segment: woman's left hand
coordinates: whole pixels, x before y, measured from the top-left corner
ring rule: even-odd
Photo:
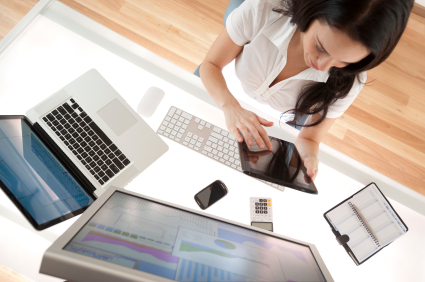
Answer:
[[[304,161],[304,166],[306,167],[307,171],[307,175],[314,181],[318,173],[318,169],[319,159],[315,157],[307,157]]]

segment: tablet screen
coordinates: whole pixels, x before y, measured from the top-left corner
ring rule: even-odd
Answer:
[[[117,191],[105,203],[63,249],[93,258],[178,281],[326,281],[309,247],[301,244],[219,221]]]
[[[288,187],[302,189],[308,192],[317,193],[317,190],[312,180],[305,172],[306,171],[298,152],[294,144],[289,142],[272,137],[269,137],[273,147],[273,151],[266,150],[260,150],[258,147],[249,149],[245,142],[239,143],[241,163],[243,170],[249,172],[254,176],[281,185]]]
[[[4,118],[0,119],[0,176],[1,186],[20,210],[37,229],[43,229],[47,223],[51,223],[64,216],[69,216],[90,205],[94,201],[44,143],[35,133],[27,122],[22,118]]]

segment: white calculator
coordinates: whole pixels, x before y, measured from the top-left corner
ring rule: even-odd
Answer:
[[[273,231],[273,221],[272,202],[272,198],[258,197],[250,197],[250,210],[251,226],[258,227],[269,231]]]

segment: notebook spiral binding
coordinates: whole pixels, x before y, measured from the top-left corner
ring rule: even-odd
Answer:
[[[350,206],[354,213],[362,224],[363,226],[374,241],[377,246],[380,247],[380,244],[376,237],[374,235],[369,228],[365,223],[362,218],[354,207],[351,202],[348,202],[349,206]]]

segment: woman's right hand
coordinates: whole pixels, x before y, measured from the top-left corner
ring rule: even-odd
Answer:
[[[227,105],[221,106],[224,113],[227,127],[230,132],[234,135],[238,142],[243,142],[242,136],[239,134],[241,133],[249,146],[254,145],[249,133],[250,132],[260,149],[263,149],[265,144],[268,150],[272,151],[273,149],[271,142],[266,131],[262,126],[266,126],[268,127],[273,125],[273,122],[264,119],[256,115],[256,114],[241,107],[239,103],[236,100],[232,103]]]

